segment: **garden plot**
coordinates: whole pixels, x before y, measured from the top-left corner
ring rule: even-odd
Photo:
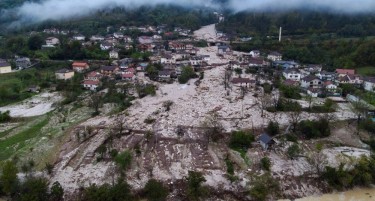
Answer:
[[[10,115],[13,117],[26,117],[39,116],[47,113],[55,109],[54,105],[63,99],[63,98],[59,93],[55,92],[54,93],[44,92],[46,93],[39,94],[29,99],[23,101],[19,103],[7,106],[1,107],[0,108],[0,112],[10,111]]]

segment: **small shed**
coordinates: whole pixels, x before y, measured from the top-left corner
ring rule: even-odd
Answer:
[[[273,144],[274,146],[275,142],[270,136],[266,134],[262,134],[259,138],[258,140],[260,144],[263,148],[264,150],[268,150],[268,148],[270,148]]]

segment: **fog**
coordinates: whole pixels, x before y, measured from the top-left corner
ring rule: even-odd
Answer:
[[[217,3],[213,0],[43,0],[39,3],[25,3],[21,6],[12,10],[22,21],[30,21],[39,22],[47,20],[57,20],[80,16],[84,16],[104,8],[111,8],[119,6],[130,9],[145,5],[152,6],[163,4],[168,4],[193,7],[194,6],[201,6],[215,8],[219,7]],[[227,0],[224,8],[234,11],[232,12],[247,11],[265,11],[270,10],[277,11],[305,9],[319,10],[324,9],[325,11],[351,14],[352,13],[369,13],[375,11],[375,0],[300,0],[287,0],[283,1],[277,0]]]

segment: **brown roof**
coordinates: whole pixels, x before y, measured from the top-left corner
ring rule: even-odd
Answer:
[[[73,68],[76,67],[85,67],[89,65],[85,62],[75,62],[72,64]]]
[[[341,74],[349,74],[354,75],[355,74],[355,70],[353,69],[336,69],[336,73]]]
[[[242,83],[254,83],[257,81],[253,80],[252,80],[248,78],[233,78],[231,82],[235,84]]]
[[[98,85],[100,82],[101,81],[95,80],[85,80],[84,83],[86,85]]]

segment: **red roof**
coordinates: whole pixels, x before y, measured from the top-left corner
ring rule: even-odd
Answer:
[[[83,84],[86,85],[99,85],[100,81],[96,80],[85,80]]]
[[[134,76],[134,74],[132,73],[126,73],[122,74],[122,77],[125,78],[133,78]]]
[[[326,81],[325,80],[324,85],[329,86],[327,85],[332,85],[334,83],[331,81]]]
[[[89,65],[85,62],[75,62],[72,64],[73,68],[76,67],[84,67],[84,68],[88,66]]]
[[[336,73],[341,74],[347,74],[354,75],[355,74],[355,70],[353,69],[336,69]]]
[[[128,72],[135,73],[135,69],[133,68],[128,68],[126,71]]]

